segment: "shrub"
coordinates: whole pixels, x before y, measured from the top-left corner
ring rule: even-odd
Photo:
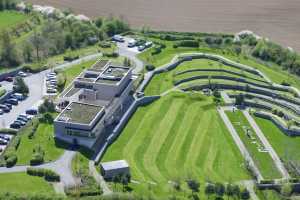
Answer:
[[[32,159],[30,161],[30,165],[39,165],[43,163],[44,161],[44,155],[41,153],[34,153]]]
[[[198,48],[199,46],[199,42],[195,40],[185,40],[175,43],[176,44],[172,47],[193,47]]]
[[[41,168],[37,168],[29,167],[26,171],[28,175],[35,176],[44,177],[45,180],[51,182],[59,182],[60,180],[60,176],[56,173],[50,170]]]
[[[34,120],[36,121],[31,122],[33,123],[32,129],[28,135],[28,138],[31,139],[33,138],[34,134],[35,134],[37,129],[38,129],[39,124],[38,121]]]
[[[149,71],[153,71],[155,68],[155,66],[150,64],[146,65],[146,70]]]
[[[102,42],[98,45],[102,48],[111,48],[111,43],[107,42]]]
[[[151,55],[155,55],[160,54],[162,50],[161,49],[160,47],[155,47],[153,51],[152,50]]]
[[[63,58],[64,61],[68,61],[69,62],[79,59],[79,55],[65,55]]]
[[[13,167],[17,162],[17,156],[13,153],[11,154],[9,154],[8,157],[7,155],[5,160],[6,162],[6,166],[9,167]]]
[[[119,54],[117,52],[113,52],[109,53],[107,52],[102,54],[104,55],[102,56],[110,58],[115,58],[119,57]]]

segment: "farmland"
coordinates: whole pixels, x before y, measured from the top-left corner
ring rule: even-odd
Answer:
[[[40,4],[52,5],[61,8],[70,8],[76,12],[85,14],[91,17],[104,16],[120,16],[129,21],[132,26],[140,28],[145,25],[157,30],[189,31],[202,32],[229,32],[234,33],[246,29],[251,30],[280,43],[286,46],[290,46],[300,51],[300,42],[298,38],[300,30],[299,24],[300,16],[299,9],[300,9],[298,1],[289,0],[289,1],[282,0],[268,1],[248,1],[232,0],[224,1],[220,0],[204,1],[191,1],[169,0],[164,2],[156,0],[150,1],[126,0],[128,1],[117,0],[111,1],[107,0],[103,1],[93,0],[88,1],[84,0],[63,0],[59,1],[55,0],[26,0],[29,2]]]
[[[152,181],[162,187],[162,191],[157,187],[158,192],[167,192],[168,181],[179,179],[183,180],[188,177],[196,177],[201,181],[236,181],[249,178],[244,167],[244,162],[228,131],[216,112],[214,103],[209,98],[196,95],[172,93],[152,104],[138,109],[136,113],[129,122],[119,139],[108,149],[102,161],[108,161],[122,159],[126,159],[130,164],[134,180],[144,183],[141,187]]]

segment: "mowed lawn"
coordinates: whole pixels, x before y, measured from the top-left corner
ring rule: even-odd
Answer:
[[[53,139],[54,133],[54,129],[53,125],[50,124],[40,123],[38,128],[33,138],[31,139],[28,138],[28,135],[31,129],[29,128],[22,133],[21,140],[20,144],[16,152],[18,160],[16,165],[20,165],[29,164],[33,154],[33,150],[37,145],[41,146],[42,150],[45,152],[44,161],[47,162],[53,161],[59,158],[59,156],[63,153],[64,149],[56,146],[54,138]]]
[[[248,121],[241,111],[237,111],[233,112],[229,111],[225,111],[232,124],[239,135],[240,138],[249,152],[256,165],[265,179],[267,179],[282,178],[272,159],[269,153],[267,152],[260,152],[258,148],[258,143],[260,143],[260,141],[253,129],[250,125]],[[249,129],[249,133],[256,139],[254,140],[247,136],[245,128]]]
[[[29,20],[29,16],[26,15],[15,11],[1,11],[0,14],[0,30],[7,29],[5,28],[10,28],[27,20],[28,18]]]
[[[131,119],[119,138],[106,152],[102,161],[110,161],[124,159],[128,161],[133,175],[132,179],[140,182],[149,184],[153,182],[159,185],[155,188],[160,191],[166,189],[168,181],[179,179],[183,181],[189,177],[194,177],[202,182],[208,180],[225,182],[243,180],[249,178],[244,167],[244,162],[242,157],[225,126],[217,113],[215,106],[210,99],[205,98],[201,100],[192,98],[188,95],[173,93],[164,97],[148,106],[139,108]]]
[[[33,194],[31,193],[43,194],[48,193],[46,194],[53,193],[54,195],[54,190],[52,185],[44,180],[45,179],[40,177],[34,176],[30,176],[25,173],[26,172],[22,172],[20,173],[10,173],[0,174],[0,193],[6,193],[8,192],[20,194]]]
[[[270,143],[282,160],[285,161],[292,160],[297,162],[300,163],[300,150],[299,152],[300,146],[300,137],[291,137],[286,135],[275,125],[270,121],[262,118],[255,117],[254,119],[259,126]]]

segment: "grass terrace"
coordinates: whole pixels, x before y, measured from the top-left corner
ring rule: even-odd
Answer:
[[[191,93],[187,94],[174,92],[147,106],[139,108],[129,122],[116,142],[109,147],[101,162],[125,159],[130,165],[133,180],[140,182],[140,184],[134,184],[130,185],[136,193],[143,194],[148,191],[149,184],[150,184],[154,195],[166,197],[170,191],[170,181],[175,180],[183,181],[188,177],[194,177],[201,182],[202,186],[206,180],[226,182],[250,179],[244,165],[244,161],[238,149],[232,139],[226,127],[220,118],[216,110],[215,105],[211,98],[203,96],[199,93]]]
[[[35,176],[30,176],[25,173],[26,172],[22,172],[20,173],[10,173],[0,174],[0,193],[7,193],[7,192],[19,194],[27,194],[25,195],[32,194],[48,194],[55,193],[52,185],[44,180],[44,178]]]
[[[252,158],[259,169],[262,175],[265,179],[268,179],[281,178],[281,176],[274,163],[269,153],[265,150],[263,145],[251,126],[241,111],[237,111],[233,112],[229,111],[225,111],[227,115],[242,141],[248,150]]]
[[[265,136],[268,140],[279,156],[285,163],[290,162],[296,163],[300,163],[300,137],[290,137],[286,135],[274,124],[271,121],[257,117],[254,117],[254,118],[256,122],[263,132]]]
[[[58,120],[61,121],[66,121],[70,123],[90,124],[92,121],[103,108],[102,106],[87,104],[80,103],[76,102],[73,102],[59,115]]]

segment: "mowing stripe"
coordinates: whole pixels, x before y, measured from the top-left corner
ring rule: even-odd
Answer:
[[[168,134],[163,143],[160,147],[159,150],[158,154],[156,158],[156,165],[161,172],[162,173],[163,173],[166,178],[167,176],[169,180],[172,175],[173,174],[169,174],[168,171],[168,170],[170,166],[166,166],[165,162],[167,158],[167,155],[173,142],[175,138],[179,132],[179,128],[181,125],[183,121],[184,116],[189,113],[185,112],[179,112],[176,117],[175,122],[167,133],[169,133]],[[180,108],[181,111],[185,111],[186,110],[188,106],[186,101],[184,101]]]
[[[159,150],[166,138],[168,134],[167,134],[169,129],[170,130],[173,124],[175,123],[176,115],[181,111],[180,108],[184,101],[185,100],[180,100],[174,99],[168,111],[164,116],[164,118],[159,122],[161,123],[154,125],[157,126],[157,127],[153,133],[150,144],[148,146],[147,150],[144,155],[144,165],[148,167],[146,168],[155,180],[167,180],[169,179],[165,178],[158,168],[155,162],[157,155],[158,157]]]

